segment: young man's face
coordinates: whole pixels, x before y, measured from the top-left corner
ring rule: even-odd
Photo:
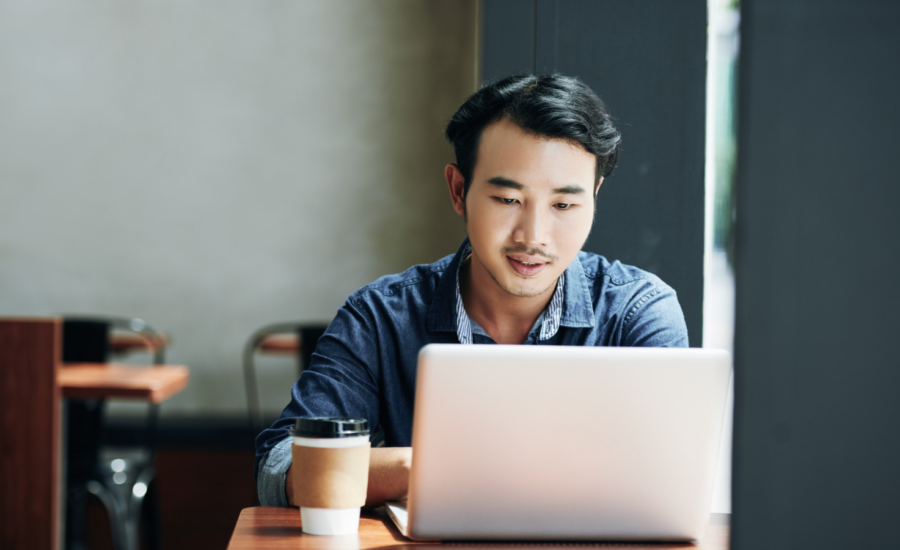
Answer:
[[[447,175],[456,212],[466,216],[467,230],[472,247],[472,279],[485,280],[478,275],[486,273],[509,296],[534,297],[552,294],[557,280],[581,249],[591,229],[594,210],[596,157],[577,143],[558,139],[549,139],[526,132],[506,117],[483,129],[468,196],[462,198],[462,176],[455,164],[447,167]]]

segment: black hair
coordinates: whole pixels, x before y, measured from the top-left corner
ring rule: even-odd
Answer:
[[[482,131],[486,126],[506,116],[523,129],[539,136],[576,141],[596,157],[595,186],[601,177],[610,177],[616,165],[621,138],[605,105],[591,89],[578,79],[557,74],[545,75],[517,74],[487,83],[469,98],[455,113],[448,124],[445,135],[455,148],[457,164],[465,179],[464,194],[468,193]]]

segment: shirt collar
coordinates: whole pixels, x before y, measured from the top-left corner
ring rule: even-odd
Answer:
[[[557,333],[559,326],[578,327],[590,327],[594,325],[594,314],[589,284],[580,260],[576,257],[561,277],[541,325],[540,341],[548,339]],[[471,342],[471,325],[462,305],[458,282],[459,270],[464,260],[472,251],[468,238],[463,241],[458,251],[447,266],[442,275],[428,313],[428,330],[433,331],[455,331],[463,343],[464,339],[461,335],[468,335]],[[468,324],[468,329],[461,331],[463,324]],[[465,323],[461,320],[464,315]]]

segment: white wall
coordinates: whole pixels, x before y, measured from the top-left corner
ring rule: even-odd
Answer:
[[[70,312],[140,316],[174,338],[167,360],[191,367],[190,387],[164,405],[162,414],[243,414],[245,407],[240,359],[242,346],[253,330],[275,320],[329,320],[350,292],[381,275],[454,252],[465,230],[452,211],[441,174],[453,151],[441,137],[445,121],[475,87],[475,0],[283,1],[252,2],[196,0],[78,2],[35,0],[0,2],[0,315],[45,315]],[[264,361],[263,402],[268,412],[282,409],[295,376],[293,361]]]

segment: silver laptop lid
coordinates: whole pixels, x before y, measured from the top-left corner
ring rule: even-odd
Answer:
[[[642,348],[598,348],[551,346],[428,345],[420,352],[413,430],[413,462],[410,482],[408,536],[418,539],[651,540],[694,540],[703,535],[709,516],[720,434],[725,410],[731,367],[730,355],[722,350]]]

